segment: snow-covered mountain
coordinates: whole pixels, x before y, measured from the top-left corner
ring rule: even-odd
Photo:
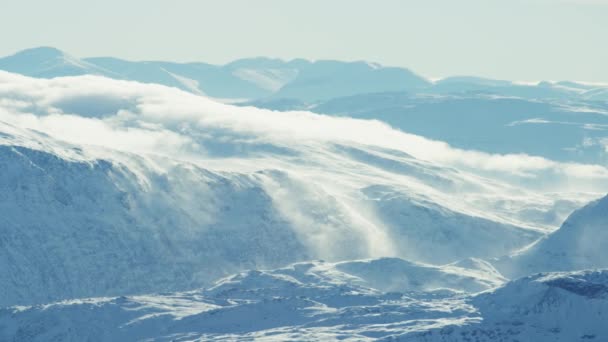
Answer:
[[[479,294],[452,292],[466,284],[475,284],[474,289],[482,289],[497,280],[486,274],[465,274],[466,270],[434,268],[408,264],[396,259],[379,259],[333,264],[318,262],[300,263],[272,271],[248,271],[220,280],[213,287],[188,292],[141,296],[85,299],[28,307],[11,307],[0,310],[0,339],[15,341],[127,341],[279,340],[426,341],[568,341],[603,340],[608,338],[608,330],[603,323],[608,305],[608,276],[606,271],[544,274],[523,278]],[[402,275],[401,292],[386,292],[376,287],[388,279],[390,283]],[[421,289],[419,283],[438,287]],[[405,273],[391,273],[398,269]]]
[[[49,78],[90,74],[135,81],[161,84],[228,101],[247,100],[259,105],[274,106],[286,101],[298,101],[302,107],[336,98],[373,93],[394,92],[417,94],[461,96],[484,95],[503,97],[513,97],[532,100],[545,99],[565,101],[580,101],[605,102],[607,85],[567,81],[557,82],[533,82],[523,83],[466,76],[451,77],[430,81],[405,68],[389,67],[363,61],[347,62],[328,60],[311,61],[303,59],[285,60],[261,57],[240,59],[224,65],[214,65],[200,62],[182,63],[159,61],[129,61],[111,57],[78,58],[52,47],[39,47],[21,51],[15,54],[0,59],[0,69],[29,76]]]
[[[504,265],[516,265],[514,254],[527,255],[553,238],[569,249],[573,234],[588,233],[593,255],[572,267],[600,267],[602,233],[598,233],[605,224],[605,199],[573,213],[561,229],[553,232],[575,209],[608,193],[608,170],[604,165],[562,162],[524,154],[494,154],[461,148],[394,129],[381,121],[324,115],[301,111],[282,112],[220,103],[194,93],[164,86],[86,75],[45,79],[0,72],[0,269],[0,323],[0,340],[133,340],[282,339],[301,340],[337,338],[364,339],[465,340],[472,334],[505,337],[514,332],[535,337],[552,332],[552,316],[571,318],[566,310],[573,306],[600,308],[584,316],[597,323],[605,297],[580,295],[576,288],[605,288],[605,272],[543,275],[507,282],[512,273]],[[563,328],[563,336],[605,336],[598,323]],[[558,296],[556,307],[530,309],[549,294]],[[511,324],[524,312],[533,312],[531,323]],[[528,302],[508,301],[512,293],[527,294]],[[500,311],[513,303],[523,310]],[[519,273],[545,271],[544,266]]]
[[[109,77],[114,77],[119,76],[109,70],[103,69],[95,65],[79,59],[69,54],[52,47],[42,47],[38,48],[24,50],[12,55],[0,59],[0,69],[21,74],[28,76],[37,77],[48,78],[64,76],[74,76],[90,74],[103,75]]]
[[[554,271],[568,271],[599,268],[608,268],[608,260],[606,250],[606,243],[608,239],[608,196],[595,201],[572,213],[560,228],[524,250],[512,256],[503,258],[496,262],[502,272],[510,277],[514,277],[541,272]]]
[[[359,92],[353,95],[336,97],[320,101],[307,101],[294,95],[290,97],[272,97],[243,102],[238,104],[283,111],[296,110],[307,110],[322,114],[380,120],[404,131],[447,142],[453,146],[465,149],[472,149],[490,153],[509,154],[522,153],[541,156],[552,160],[605,164],[608,160],[608,104],[605,100],[606,85],[589,85],[573,82],[543,82],[536,84],[520,84],[512,82],[481,79],[470,77],[455,77],[437,81],[429,86],[407,91],[370,93]]]
[[[462,300],[452,300],[453,290],[481,290],[501,282],[491,275],[479,273],[460,274],[459,267],[436,268],[408,263],[398,259],[375,259],[335,264],[320,262],[297,263],[281,269],[266,271],[248,271],[220,280],[211,287],[189,292],[142,296],[88,299],[29,307],[14,307],[0,310],[0,340],[47,341],[57,339],[64,341],[105,341],[128,340],[187,341],[217,339],[231,339],[248,340],[259,338],[286,340],[312,340],[342,338],[357,340],[391,335],[421,316],[443,318],[471,313],[473,309]],[[393,283],[398,277],[403,279],[398,288],[409,293],[385,292],[374,286]],[[434,284],[426,283],[429,278],[435,280]],[[432,298],[428,303],[423,298]]]
[[[4,269],[12,270],[1,277],[2,305],[42,303],[58,299],[191,289],[242,269],[263,267],[272,268],[292,262],[314,259],[337,261],[371,257],[394,256],[427,263],[444,264],[467,258],[496,258],[526,246],[554,227],[555,218],[564,217],[586,199],[600,196],[584,189],[603,188],[608,180],[602,167],[579,166],[590,172],[577,175],[572,165],[522,166],[520,170],[500,169],[500,157],[450,149],[447,145],[399,132],[379,123],[327,117],[304,112],[282,113],[223,105],[198,96],[162,87],[91,77],[40,80],[3,73],[1,95],[4,100],[0,119],[2,167],[0,206],[8,214],[2,216],[3,242],[0,260]],[[533,180],[555,170],[581,182],[577,200],[569,200],[572,189],[561,188],[558,174],[554,185],[518,187],[522,179]],[[449,154],[478,158],[466,162]],[[372,135],[352,134],[364,130]],[[350,126],[341,133],[336,128]]]
[[[287,61],[260,57],[239,60],[220,66],[203,63],[180,63],[156,61],[133,62],[110,57],[97,57],[78,59],[52,47],[41,47],[22,51],[8,57],[0,58],[0,70],[18,73],[29,76],[49,78],[90,74],[148,83],[156,83],[178,88],[187,91],[229,101],[273,97],[294,97],[306,101],[327,99],[339,96],[346,96],[361,93],[385,91],[407,91],[429,86],[428,81],[406,69],[400,68],[390,68],[365,62],[313,61],[298,59]]]
[[[305,109],[322,114],[380,120],[404,131],[447,142],[453,146],[465,149],[471,149],[492,153],[523,153],[542,156],[548,159],[589,163],[606,163],[608,159],[607,147],[608,143],[608,103],[599,101],[557,99],[550,97],[525,98],[484,93],[433,94],[390,93],[386,92],[339,97],[313,104],[291,100],[259,100],[244,104],[277,110]]]
[[[433,327],[425,331],[412,334],[406,333],[395,338],[404,341],[439,341],[446,342],[475,341],[600,341],[608,339],[608,329],[605,324],[608,301],[608,271],[602,270],[565,273],[547,273],[526,277],[509,283],[497,289],[474,296],[468,301],[476,310],[477,317],[448,325]]]

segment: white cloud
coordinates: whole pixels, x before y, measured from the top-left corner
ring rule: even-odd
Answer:
[[[381,122],[375,121],[333,117],[306,112],[281,112],[245,107],[237,107],[215,102],[204,97],[161,86],[113,80],[92,76],[60,78],[49,80],[36,79],[0,72],[0,106],[5,112],[1,118],[38,130],[72,143],[103,146],[125,151],[154,153],[181,158],[229,157],[235,153],[245,151],[257,156],[286,149],[297,152],[312,150],[335,143],[354,144],[392,149],[404,152],[418,159],[483,175],[499,175],[507,179],[535,179],[549,175],[551,179],[567,179],[568,184],[599,181],[608,184],[608,170],[603,166],[561,163],[524,154],[510,155],[491,154],[454,148],[443,142],[431,140],[396,130]]]

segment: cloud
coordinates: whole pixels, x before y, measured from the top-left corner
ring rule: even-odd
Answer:
[[[206,98],[163,86],[114,80],[93,76],[70,77],[47,80],[29,78],[0,71],[0,108],[4,109],[0,119],[44,132],[59,139],[76,144],[102,146],[129,152],[162,154],[173,158],[244,157],[262,157],[269,154],[297,154],[324,151],[331,144],[352,144],[389,149],[404,152],[418,159],[446,167],[453,167],[484,176],[499,176],[524,182],[528,179],[567,180],[568,184],[599,181],[608,185],[608,171],[604,166],[561,163],[538,157],[521,154],[499,155],[454,148],[443,142],[435,141],[394,129],[382,122],[329,116],[300,111],[284,113],[249,107],[238,107],[216,102]]]

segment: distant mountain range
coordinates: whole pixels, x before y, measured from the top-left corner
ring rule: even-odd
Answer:
[[[222,66],[200,63],[179,63],[155,61],[133,62],[110,57],[100,57],[80,59],[57,49],[49,47],[41,47],[22,51],[14,55],[0,59],[0,69],[29,76],[46,78],[92,74],[147,83],[157,83],[216,98],[227,99],[254,99],[270,97],[292,97],[307,101],[324,99],[361,93],[384,91],[408,91],[430,86],[428,81],[406,69],[382,67],[378,65],[364,62],[314,61],[299,59],[288,61],[265,58],[241,59]]]
[[[301,59],[287,61],[262,57],[240,59],[224,65],[214,65],[200,62],[182,63],[159,61],[129,61],[111,57],[78,58],[52,47],[39,47],[21,51],[11,56],[0,58],[0,69],[33,77],[47,78],[93,74],[113,78],[160,84],[228,101],[269,99],[275,101],[295,100],[309,103],[327,100],[332,98],[379,92],[395,92],[445,94],[496,94],[529,98],[572,98],[590,100],[608,100],[608,87],[567,81],[554,83],[549,82],[527,85],[507,81],[470,77],[451,77],[432,82],[405,68],[383,66],[362,61],[346,62],[331,60],[312,61]]]

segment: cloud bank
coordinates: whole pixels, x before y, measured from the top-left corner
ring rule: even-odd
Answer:
[[[397,130],[380,121],[327,116],[303,111],[278,112],[250,107],[236,107],[164,86],[114,80],[93,76],[68,77],[46,80],[36,79],[0,72],[0,122],[40,132],[58,140],[88,149],[125,152],[191,163],[220,172],[250,173],[267,170],[278,170],[300,178],[302,182],[314,182],[334,197],[349,201],[353,212],[368,212],[372,222],[359,224],[369,230],[382,223],[371,209],[362,207],[356,194],[371,186],[380,185],[466,214],[517,225],[548,228],[558,226],[568,213],[588,200],[599,197],[608,191],[608,170],[604,166],[557,162],[539,157],[522,154],[499,155],[454,148],[447,144]],[[288,216],[295,218],[297,209],[307,204],[283,201],[278,207],[285,208]],[[109,152],[95,158],[116,157]],[[375,240],[387,240],[378,235]]]
[[[597,181],[605,182],[608,178],[608,171],[604,166],[562,163],[527,155],[500,155],[457,149],[446,144],[396,130],[381,122],[375,121],[333,117],[305,112],[278,112],[248,107],[242,108],[219,103],[206,98],[162,86],[112,80],[93,76],[59,78],[48,80],[33,79],[0,71],[0,102],[1,118],[75,144],[96,145],[131,152],[147,152],[182,158],[205,157],[211,152],[217,157],[222,155],[222,145],[235,144],[250,150],[253,145],[261,152],[269,152],[259,146],[271,146],[296,150],[329,143],[370,145],[404,152],[418,159],[487,174],[500,174],[506,177],[529,178],[533,179],[546,176],[561,177],[570,182]]]

